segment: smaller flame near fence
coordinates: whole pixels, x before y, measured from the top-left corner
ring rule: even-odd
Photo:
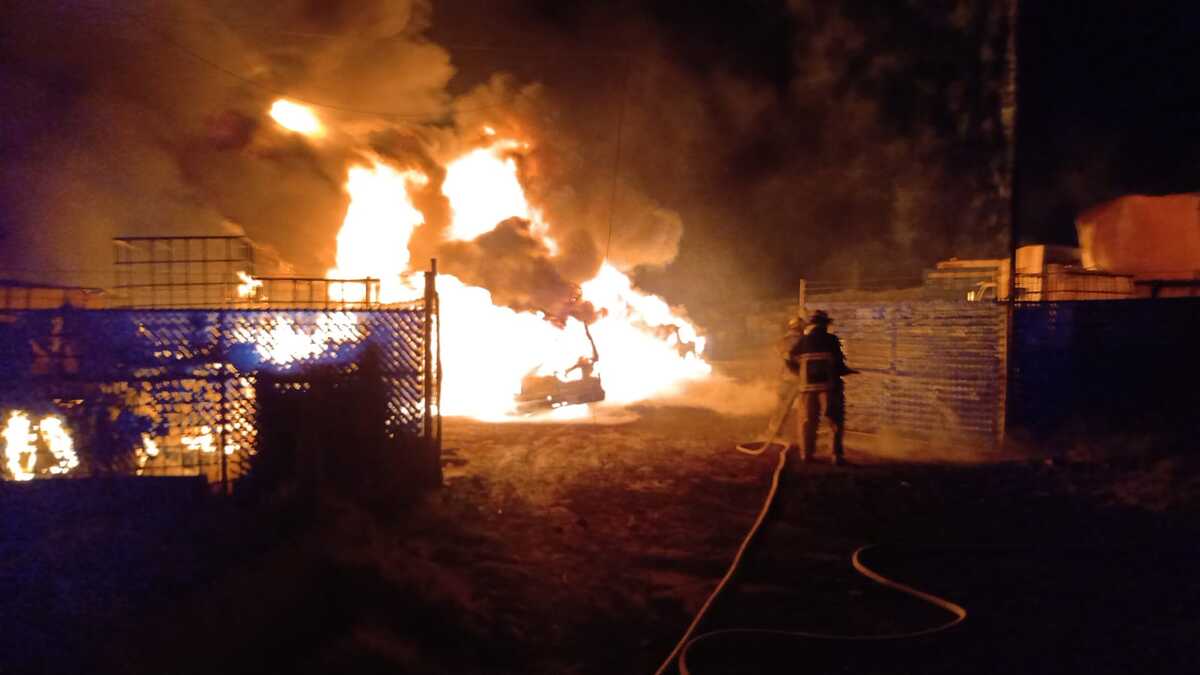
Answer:
[[[236,273],[240,283],[237,287],[237,294],[240,299],[251,299],[257,297],[264,282],[253,277],[244,271],[239,271]]]
[[[78,467],[80,462],[74,447],[74,442],[63,421],[55,416],[44,416],[35,424],[29,414],[23,411],[12,411],[8,416],[3,432],[5,465],[13,480],[26,481],[36,477],[39,451],[39,443],[53,457],[54,463],[42,470],[42,474],[65,475]]]

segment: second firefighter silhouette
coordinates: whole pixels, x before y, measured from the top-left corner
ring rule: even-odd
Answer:
[[[847,367],[841,343],[838,337],[827,330],[832,320],[826,312],[818,310],[811,317],[807,329],[797,337],[787,353],[786,362],[789,371],[798,378],[798,410],[797,421],[803,442],[803,458],[806,462],[814,456],[818,423],[823,413],[829,424],[833,440],[833,463],[842,465],[844,452],[843,441],[845,418],[845,397],[842,376],[857,372]]]

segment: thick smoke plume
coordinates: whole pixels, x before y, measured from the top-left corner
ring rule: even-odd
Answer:
[[[471,0],[443,0],[431,34],[446,44],[468,43],[480,51],[456,50],[456,85],[485,86],[497,60],[519,80],[535,73],[551,106],[541,125],[547,159],[589,179],[573,182],[548,181],[537,198],[548,204],[567,204],[614,260],[632,250],[648,262],[672,261],[665,266],[644,265],[636,276],[640,284],[700,311],[735,312],[749,299],[791,295],[798,279],[844,282],[859,278],[918,277],[922,268],[943,257],[1003,256],[1007,244],[1008,145],[1003,107],[1008,29],[1006,4],[971,0],[935,4],[798,0],[745,3],[688,3],[597,0],[553,4],[498,0],[484,13]],[[670,237],[678,222],[686,223],[686,237]],[[526,52],[491,49],[527,44]],[[608,249],[607,214],[614,224]],[[614,190],[612,167],[620,166]]]
[[[493,230],[471,241],[450,242],[439,248],[446,265],[444,270],[470,285],[491,289],[493,302],[521,311],[542,311],[553,321],[563,322],[569,316],[590,323],[596,315],[590,304],[576,300],[577,288],[560,275],[549,252],[541,241],[531,234],[529,222],[519,218],[511,218],[502,222]]]
[[[492,291],[497,301],[515,307],[586,317],[590,309],[571,303],[578,283],[595,275],[608,248],[613,157],[580,157],[569,115],[536,84],[498,73],[455,97],[447,88],[455,73],[448,51],[425,37],[434,13],[428,2],[294,2],[280,3],[133,2],[119,4],[7,5],[2,14],[4,157],[0,276],[66,284],[105,285],[109,239],[119,235],[246,234],[274,251],[296,274],[320,276],[332,265],[335,237],[349,202],[344,187],[348,168],[380,158],[400,169],[417,168],[431,178],[413,197],[427,221],[409,246],[416,266],[433,256],[445,259],[445,270]],[[513,153],[533,204],[540,209],[560,250],[554,257],[528,231],[528,223],[512,220],[474,242],[446,242],[452,210],[440,190],[446,162],[488,142],[483,127],[525,144]],[[681,218],[625,181],[619,185],[623,207],[613,243],[614,262],[623,268],[667,263],[676,255],[682,230]],[[283,96],[310,105],[326,131],[311,139],[283,130],[266,115],[273,101]]]
[[[107,259],[107,239],[118,234],[149,235],[216,234],[244,229],[255,239],[272,246],[300,269],[320,267],[331,259],[330,243],[347,204],[342,188],[347,164],[358,160],[354,146],[335,136],[313,145],[277,128],[263,115],[280,90],[300,99],[415,116],[442,116],[446,102],[444,86],[453,73],[447,53],[419,37],[428,20],[428,9],[413,3],[270,3],[269,11],[255,3],[130,2],[116,5],[17,3],[7,5],[2,18],[5,92],[2,113],[10,146],[4,164],[4,266],[10,269],[88,271],[59,281],[93,283],[109,278],[90,273]],[[377,125],[379,121],[325,109],[335,130],[343,119],[352,126]],[[408,68],[391,73],[387,63],[403,61]]]

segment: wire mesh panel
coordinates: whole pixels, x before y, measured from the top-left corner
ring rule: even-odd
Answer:
[[[0,311],[9,310],[54,309],[69,306],[77,308],[104,308],[106,300],[105,291],[97,288],[67,287],[48,285],[42,285],[0,280]]]
[[[239,236],[196,236],[192,237],[123,237],[113,239],[114,287],[114,305],[133,308],[166,308],[170,307],[215,308],[235,305],[239,298],[239,287],[255,270],[255,247],[248,238]]]
[[[825,302],[813,300],[807,304],[807,310],[824,309],[836,320],[832,330],[842,338],[849,366],[861,372],[846,378],[847,429],[855,432],[890,435],[959,449],[994,448],[1001,435],[1004,404],[1005,309],[992,303],[940,302]]]
[[[308,309],[341,309],[346,310],[374,308],[380,306],[380,279],[336,279],[312,277],[272,277],[251,277],[240,295],[246,305],[253,307]]]
[[[213,481],[238,478],[258,446],[260,426],[258,401],[265,387],[303,394],[314,378],[371,378],[377,386],[363,390],[383,398],[388,435],[420,434],[425,413],[424,308],[360,310],[35,310],[0,314],[0,430],[3,434],[5,479],[25,479],[45,475],[107,471],[168,475],[204,475]],[[65,433],[75,459],[62,459]]]
[[[1200,427],[1200,392],[1195,385],[1200,378],[1200,360],[1195,337],[1200,329],[1200,300],[1188,298],[1163,300],[1020,303],[1014,307],[1012,366],[1010,372],[1009,427],[1034,439],[1045,440],[1060,436],[1074,441],[1083,434],[1107,435],[1128,434],[1144,439],[1165,431],[1190,434]]]

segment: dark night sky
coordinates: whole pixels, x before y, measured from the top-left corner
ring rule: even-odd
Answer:
[[[1081,209],[1121,194],[1200,191],[1200,89],[1195,82],[1200,60],[1200,4],[1193,2],[1106,3],[1078,1],[1064,2],[1025,2],[1022,26],[1022,100],[1021,169],[1024,173],[1020,238],[1024,241],[1048,240],[1074,243],[1073,215]]]
[[[838,120],[817,117],[786,93],[807,64],[799,54],[831,29],[829,19],[795,11],[801,2],[722,2],[514,2],[498,14],[508,20],[475,25],[452,3],[442,3],[439,13],[455,19],[434,24],[446,43],[514,44],[529,36],[554,48],[580,44],[599,50],[627,45],[640,57],[648,50],[707,84],[726,72],[772,100],[758,120],[726,143],[714,143],[713,175],[694,177],[700,195],[681,189],[686,234],[676,268],[706,267],[714,241],[745,260],[759,259],[765,246],[773,258],[757,268],[782,284],[794,276],[843,277],[846,266],[820,264],[846,247],[861,253],[862,277],[902,274],[907,270],[878,264],[878,251],[862,244],[861,238],[888,234],[886,226],[837,225],[841,236],[826,236],[810,223],[793,223],[756,201],[763,183],[793,172],[825,169],[804,156],[812,137],[837,133]],[[1075,2],[1024,2],[1020,34],[1020,237],[1023,242],[1074,243],[1074,213],[1096,203],[1129,192],[1161,193],[1200,190],[1200,89],[1193,78],[1200,63],[1200,3],[1133,3]],[[998,149],[948,129],[961,121],[945,102],[959,84],[981,73],[954,63],[977,45],[964,46],[935,19],[981,3],[927,2],[928,13],[908,11],[899,3],[837,2],[866,42],[846,45],[832,68],[836,82],[820,94],[844,101],[867,100],[879,106],[881,130],[871,129],[864,145],[851,144],[850,151],[870,157],[877,152],[870,144],[931,134],[951,140],[931,158],[913,156],[913,165],[980,166]],[[932,218],[916,237],[940,239],[902,263],[910,270],[944,255],[1002,254],[1008,239],[966,222],[947,225]],[[564,89],[574,89],[582,69],[611,92],[617,64],[598,53],[564,68]],[[638,140],[654,133],[640,118],[647,101],[630,100],[626,133]],[[840,203],[835,195],[825,195],[833,207],[817,214],[867,211],[863,218],[886,220],[869,206]],[[720,231],[738,219],[738,210],[751,212],[752,231],[723,237]],[[469,81],[479,54],[465,54],[449,47],[462,67],[458,79]],[[531,78],[546,77],[544,60],[510,68]],[[878,77],[870,73],[871,60],[896,59],[902,64]],[[699,96],[701,107],[713,118],[724,112],[712,97]],[[889,170],[868,180],[887,180],[904,169],[885,159]],[[624,159],[624,171],[636,171],[638,148]],[[968,252],[972,231],[987,244]],[[822,252],[806,251],[809,239],[819,242]],[[961,205],[954,197],[930,210]],[[667,286],[666,275],[643,275]],[[720,211],[726,223],[713,223],[712,211]],[[846,157],[825,157],[825,162],[849,163]],[[815,209],[798,209],[809,217]]]
[[[372,136],[374,146],[394,151],[449,134],[444,105],[453,98],[526,102],[518,121],[537,126],[545,147],[540,166],[558,184],[544,193],[565,203],[601,249],[610,200],[619,116],[623,118],[619,189],[612,218],[614,257],[641,247],[661,249],[632,259],[662,263],[675,241],[652,230],[683,222],[675,262],[642,268],[637,279],[679,303],[698,304],[788,294],[796,280],[910,277],[940,258],[1006,254],[1008,241],[1004,130],[1000,118],[1007,11],[1001,3],[979,0],[880,3],[867,0],[646,1],[458,0],[408,4],[297,0],[269,10],[221,0],[159,15],[154,3],[135,21],[91,3],[0,10],[1,87],[0,263],[77,268],[102,257],[66,248],[169,222],[235,220],[256,238],[301,255],[296,241],[330,240],[345,204],[339,188],[350,154],[288,142],[258,120],[272,88],[361,109],[432,111],[425,129]],[[1120,193],[1200,190],[1200,91],[1193,77],[1200,55],[1198,3],[1024,2],[1021,27],[1020,235],[1023,241],[1071,241],[1074,212]],[[164,38],[261,84],[254,87],[195,61]],[[513,94],[540,82],[537,94]]]
[[[586,151],[603,164],[611,163],[624,70],[631,63],[624,118],[621,172],[682,216],[685,231],[678,260],[666,269],[644,271],[641,282],[692,303],[785,293],[800,276],[824,278],[915,276],[925,263],[951,255],[1003,254],[1006,208],[996,194],[993,164],[1004,159],[999,112],[1005,16],[984,2],[965,3],[957,26],[948,9],[880,12],[871,2],[843,2],[838,10],[817,2],[664,2],[500,3],[490,17],[479,16],[469,2],[439,3],[433,39],[449,46],[460,69],[452,85],[468,88],[498,64],[522,77],[541,80],[566,113],[583,117],[594,140]],[[556,50],[584,46],[587,55],[538,54],[536,49]],[[488,46],[533,45],[530,52],[477,49]],[[988,63],[979,55],[985,43],[992,50]],[[620,198],[614,228],[623,226]]]

